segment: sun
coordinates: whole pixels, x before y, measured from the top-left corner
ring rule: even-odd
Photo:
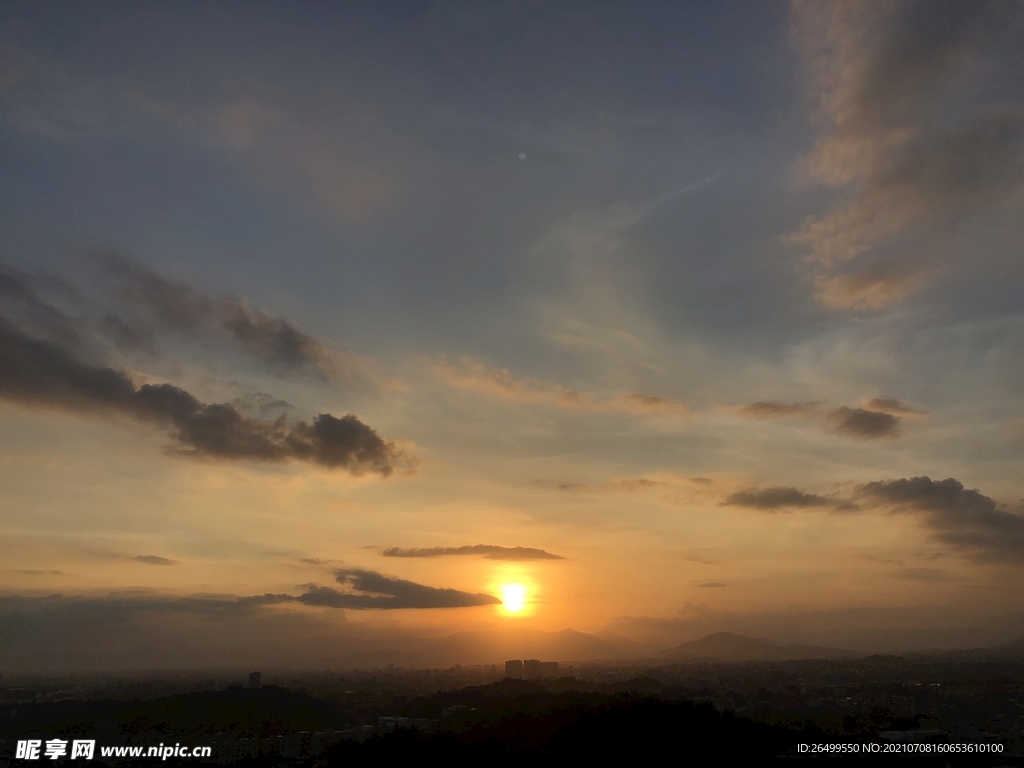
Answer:
[[[524,609],[526,602],[526,588],[521,584],[507,584],[502,587],[502,600],[504,609],[511,613],[519,613]]]

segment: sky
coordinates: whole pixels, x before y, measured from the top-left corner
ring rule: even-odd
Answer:
[[[231,665],[335,666],[366,661],[497,663],[528,651],[570,658],[599,652],[551,638],[606,642],[605,652],[641,654],[723,630],[865,650],[986,645],[1024,636],[1024,409],[1024,7],[1015,2],[795,2],[651,3],[5,3],[0,11],[0,590],[0,645],[11,669],[46,671]]]

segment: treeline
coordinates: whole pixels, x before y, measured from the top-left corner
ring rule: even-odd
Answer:
[[[492,763],[594,760],[600,764],[620,761],[624,764],[698,760],[698,765],[738,761],[747,765],[769,760],[793,747],[799,740],[797,731],[759,723],[717,712],[710,704],[664,701],[651,698],[637,699],[630,695],[573,694],[566,693],[544,703],[533,696],[519,696],[488,702],[488,709],[460,730],[444,728],[428,734],[411,728],[376,737],[362,744],[344,741],[327,754],[327,765],[369,764],[392,759],[484,760]]]

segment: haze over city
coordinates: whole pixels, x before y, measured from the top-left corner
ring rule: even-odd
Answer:
[[[1022,5],[997,2],[793,2],[753,3],[50,4],[7,2],[0,11],[0,657],[1,671],[52,673],[241,667],[303,669],[641,659],[719,631],[858,654],[994,646],[1024,638],[1024,268],[1024,74]]]

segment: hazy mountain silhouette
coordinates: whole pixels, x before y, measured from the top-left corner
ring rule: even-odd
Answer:
[[[770,660],[774,661],[808,659],[826,659],[850,657],[858,655],[852,651],[813,645],[791,644],[781,645],[768,638],[754,638],[727,632],[719,632],[659,652],[655,655],[660,658],[685,659],[717,659],[727,661]]]
[[[467,631],[441,637],[423,639],[418,650],[419,654],[440,664],[502,663],[505,659],[528,658],[565,662],[628,658],[637,656],[641,645],[609,633],[601,637],[569,629],[556,632],[543,632],[531,630],[510,630],[491,632],[477,632]]]

